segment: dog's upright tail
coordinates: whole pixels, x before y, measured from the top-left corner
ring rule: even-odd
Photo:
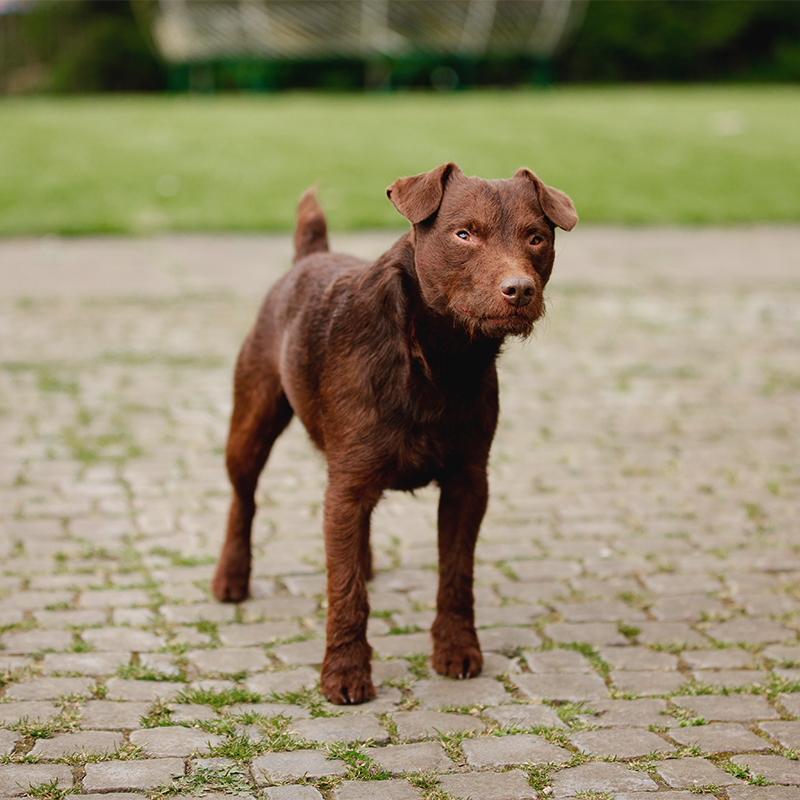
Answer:
[[[294,237],[295,251],[295,262],[313,253],[328,251],[327,225],[323,210],[317,201],[315,188],[312,187],[305,191],[299,202],[296,228]]]

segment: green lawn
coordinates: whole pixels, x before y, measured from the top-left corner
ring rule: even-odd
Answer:
[[[398,176],[424,171],[442,162],[454,159],[468,174],[506,178],[523,164],[572,196],[583,221],[629,224],[718,223],[800,220],[800,87],[671,87],[567,88],[443,94],[298,94],[229,96],[145,96],[0,99],[0,235],[101,232],[143,233],[164,230],[284,230],[292,226],[296,199],[305,187],[316,182],[334,230],[405,225],[383,195],[384,188]]]

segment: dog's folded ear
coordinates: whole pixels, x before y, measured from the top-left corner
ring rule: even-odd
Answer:
[[[397,210],[411,222],[415,224],[422,222],[435,214],[441,203],[446,182],[452,174],[460,173],[459,169],[454,163],[450,162],[425,173],[397,179],[386,191],[388,197]]]
[[[553,224],[567,231],[572,230],[577,223],[578,217],[571,199],[562,191],[546,185],[531,171],[525,167],[516,172],[513,178],[532,182],[536,189],[538,199],[544,213]]]

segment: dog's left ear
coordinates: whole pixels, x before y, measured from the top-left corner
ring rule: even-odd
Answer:
[[[521,179],[530,181],[534,184],[540,204],[544,213],[553,224],[567,231],[572,230],[577,223],[578,217],[571,199],[562,191],[546,185],[529,169],[523,168],[516,172],[512,179]]]
[[[451,174],[460,173],[460,169],[455,164],[450,162],[425,173],[397,179],[386,191],[388,197],[397,210],[411,222],[416,224],[421,222],[435,214],[439,207],[444,193],[444,187]]]

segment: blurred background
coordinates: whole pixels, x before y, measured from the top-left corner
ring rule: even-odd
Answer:
[[[504,178],[524,163],[576,197],[584,221],[627,223],[725,223],[800,219],[796,133],[800,126],[800,2],[787,0],[241,0],[0,0],[0,234],[115,232],[138,233],[162,230],[282,230],[291,226],[296,196],[316,181],[335,224],[349,229],[403,224],[381,197],[383,187],[399,175],[422,172],[445,160],[457,160],[466,172]]]

